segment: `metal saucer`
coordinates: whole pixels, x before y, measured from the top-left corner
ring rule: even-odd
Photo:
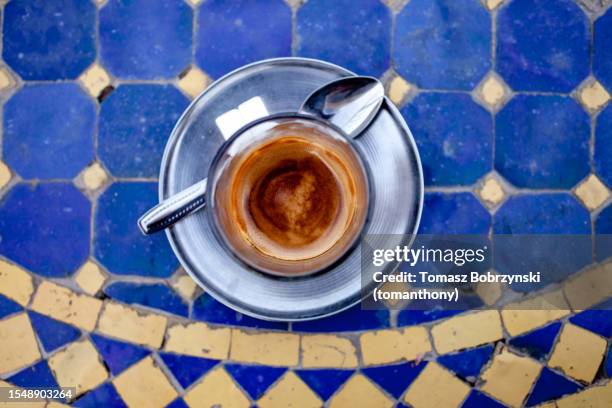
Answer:
[[[173,250],[188,273],[209,293],[224,304],[248,315],[268,320],[297,321],[323,317],[343,310],[359,302],[363,294],[359,246],[353,248],[342,260],[324,272],[308,277],[291,279],[275,277],[251,269],[236,258],[230,256],[216,237],[204,209],[187,217],[166,231]],[[213,157],[225,140],[214,119],[254,97],[260,97],[270,114],[297,111],[304,99],[318,87],[335,79],[355,74],[339,66],[316,60],[301,58],[282,58],[256,62],[234,71],[218,80],[192,102],[177,123],[166,146],[161,165],[159,191],[160,201],[206,177]],[[370,179],[370,217],[364,229],[363,234],[415,234],[418,227],[423,204],[423,178],[421,164],[414,140],[406,124],[394,105],[387,100],[375,120],[362,135],[355,139],[355,146],[368,168]],[[366,282],[365,291],[373,290],[375,286],[373,282]]]

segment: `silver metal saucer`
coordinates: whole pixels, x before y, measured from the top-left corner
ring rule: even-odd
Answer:
[[[343,260],[324,272],[308,277],[291,279],[274,277],[251,269],[226,251],[215,235],[204,209],[187,217],[165,232],[173,249],[186,271],[209,293],[224,304],[248,315],[269,320],[297,321],[318,318],[341,311],[359,302],[363,294],[359,247],[355,247]],[[355,74],[336,65],[316,60],[301,58],[282,58],[262,61],[245,66],[219,79],[193,102],[178,121],[167,144],[161,164],[159,192],[160,201],[207,177],[211,161],[225,139],[215,122],[215,118],[256,97],[260,97],[270,114],[297,111],[304,99],[317,88],[335,79]],[[407,126],[395,106],[387,100],[373,123],[355,142],[355,146],[368,168],[371,187],[370,216],[363,234],[415,234],[418,227],[423,203],[423,178],[421,164],[414,140]],[[374,282],[366,282],[366,291],[374,289]]]

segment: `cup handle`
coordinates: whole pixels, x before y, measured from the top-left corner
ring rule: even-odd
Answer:
[[[205,206],[206,201],[207,178],[199,182],[161,202],[141,216],[137,223],[143,235],[149,235],[164,229],[172,225],[187,215]]]

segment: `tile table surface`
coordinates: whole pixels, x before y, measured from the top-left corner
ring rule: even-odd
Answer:
[[[572,302],[572,288],[583,283],[610,288],[612,245],[601,237],[612,232],[612,0],[590,0],[3,0],[0,76],[1,133],[0,188],[0,384],[22,387],[75,387],[77,397],[63,403],[81,407],[319,406],[340,407],[612,407],[612,305],[583,310]],[[593,235],[593,256],[601,264],[556,293],[568,307],[552,311],[393,311],[364,311],[358,306],[329,318],[292,324],[262,321],[231,310],[200,289],[180,268],[164,235],[144,238],[137,229],[135,219],[157,201],[157,170],[168,135],[180,114],[213,80],[242,65],[262,59],[295,55],[328,60],[361,74],[379,77],[414,133],[424,165],[426,192],[421,233],[576,233]],[[61,402],[35,405],[57,408]]]

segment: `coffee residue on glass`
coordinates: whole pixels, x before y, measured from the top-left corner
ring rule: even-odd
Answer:
[[[313,242],[327,231],[337,216],[342,199],[339,182],[332,172],[322,160],[315,155],[306,153],[303,157],[281,160],[272,167],[255,182],[249,196],[249,211],[253,220],[262,232],[275,241],[290,246],[299,246]]]

